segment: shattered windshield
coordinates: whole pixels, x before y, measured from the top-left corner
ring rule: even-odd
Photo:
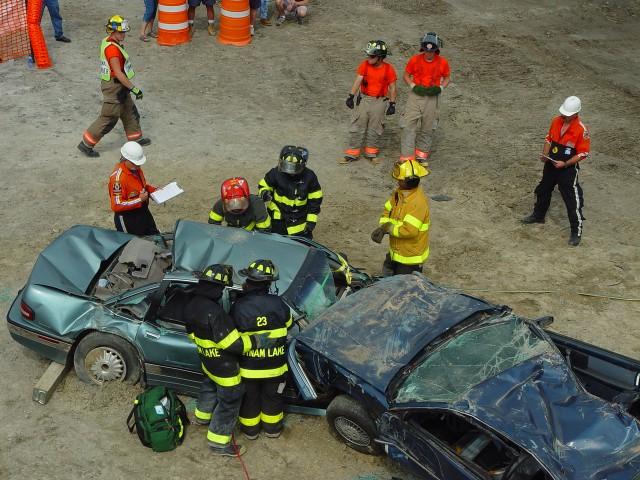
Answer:
[[[430,401],[452,402],[459,399],[474,386],[496,375],[529,359],[548,352],[554,352],[553,347],[545,339],[538,337],[524,321],[511,315],[489,321],[457,335],[439,347],[411,372],[400,386],[395,395],[394,402],[399,403]]]

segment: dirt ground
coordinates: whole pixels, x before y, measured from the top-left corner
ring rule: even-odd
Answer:
[[[351,262],[378,274],[385,250],[368,239],[391,187],[390,164],[399,156],[399,115],[389,118],[383,151],[384,163],[375,167],[362,161],[345,167],[336,163],[345,144],[349,112],[343,104],[367,40],[385,38],[394,54],[389,58],[400,72],[425,31],[436,30],[445,40],[443,52],[452,66],[452,86],[444,93],[438,141],[424,187],[429,195],[447,195],[452,201],[432,202],[431,254],[424,272],[435,281],[464,288],[530,316],[553,314],[555,330],[639,359],[640,231],[637,207],[640,201],[640,100],[637,34],[640,28],[640,2],[531,1],[409,0],[314,1],[308,23],[258,28],[254,42],[244,49],[221,46],[206,34],[205,10],[198,8],[195,36],[190,44],[169,48],[137,40],[143,2],[61,0],[65,34],[74,40],[69,44],[55,43],[46,13],[43,25],[55,67],[47,71],[28,70],[26,60],[0,65],[0,128],[2,196],[1,207],[0,309],[3,315],[27,277],[37,253],[62,231],[77,223],[112,227],[106,184],[124,138],[120,125],[99,144],[100,159],[87,159],[75,149],[83,131],[99,112],[98,48],[105,20],[115,12],[132,19],[134,28],[126,43],[145,96],[139,104],[144,132],[153,139],[144,173],[156,185],[177,180],[187,192],[165,206],[152,209],[161,230],[171,230],[178,217],[205,221],[223,178],[244,174],[253,186],[276,161],[280,146],[292,143],[310,148],[310,165],[321,180],[325,198],[315,238],[348,255]],[[216,460],[208,454],[202,429],[193,428],[183,447],[161,456],[145,449],[125,429],[124,420],[138,388],[111,386],[101,389],[81,384],[71,372],[46,407],[31,402],[31,391],[47,363],[15,343],[4,328],[0,330],[0,438],[0,478],[105,479],[134,478],[243,478],[237,460]],[[250,443],[245,460],[252,479],[368,479],[411,478],[385,459],[358,455],[331,438],[323,419],[290,415],[283,439]],[[533,191],[543,167],[537,159],[549,121],[567,95],[578,95],[583,101],[583,120],[591,127],[593,156],[583,164],[580,177],[586,195],[584,240],[578,248],[567,247],[568,223],[560,197],[555,194],[546,225],[524,226],[518,221],[533,208]],[[584,296],[579,292],[635,299],[631,301]],[[407,88],[400,84],[399,112],[403,112]]]

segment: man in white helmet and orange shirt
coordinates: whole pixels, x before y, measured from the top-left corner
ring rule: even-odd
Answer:
[[[567,244],[573,246],[578,246],[581,240],[584,216],[582,215],[583,201],[583,191],[578,181],[579,163],[588,157],[590,152],[590,136],[588,128],[581,121],[578,114],[581,109],[581,100],[574,95],[566,98],[559,109],[560,115],[555,117],[552,121],[548,132],[540,159],[544,164],[542,179],[535,190],[536,200],[533,213],[522,220],[524,224],[545,223],[545,216],[550,204],[553,190],[557,184],[566,207],[571,229],[571,235]]]
[[[111,174],[109,182],[109,192],[111,204],[111,208],[114,212],[114,221],[116,230],[136,235],[151,235],[159,233],[152,215],[148,208],[149,194],[153,193],[158,188],[147,183],[141,167],[147,161],[142,148],[136,141],[128,141],[121,149],[121,158]]]

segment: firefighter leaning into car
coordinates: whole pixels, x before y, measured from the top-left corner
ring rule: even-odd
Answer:
[[[347,107],[354,110],[351,121],[350,130],[349,146],[345,151],[344,157],[339,163],[345,164],[358,160],[364,140],[364,156],[374,164],[378,163],[377,157],[379,152],[380,139],[384,129],[385,115],[391,115],[395,113],[397,75],[393,66],[383,60],[390,54],[384,41],[369,41],[364,51],[369,56],[358,66],[357,75],[346,102]],[[359,90],[357,98],[354,102],[354,97]]]
[[[294,235],[312,238],[312,234],[317,222],[323,195],[316,174],[306,166],[308,158],[308,150],[302,147],[286,146],[281,149],[278,166],[271,169],[259,183],[259,194],[266,204],[272,221],[272,232],[287,235]]]
[[[227,265],[211,265],[202,272],[199,282],[190,292],[191,296],[183,311],[187,334],[196,345],[201,362],[201,367],[205,377],[201,385],[195,412],[196,424],[208,425],[207,442],[214,453],[225,456],[241,455],[246,450],[240,445],[234,446],[231,441],[233,432],[236,425],[244,390],[240,375],[238,359],[243,354],[261,345],[259,336],[241,336],[236,328],[232,319],[219,304],[225,287],[232,285],[233,268]]]
[[[271,341],[267,348],[257,348],[243,354],[240,360],[240,371],[245,387],[245,395],[240,412],[239,420],[241,429],[247,439],[254,440],[262,429],[267,437],[276,438],[280,436],[283,426],[283,393],[288,369],[285,351],[287,332],[292,323],[291,310],[279,296],[270,293],[270,285],[279,278],[277,269],[270,260],[259,259],[253,262],[239,273],[247,278],[243,286],[243,293],[234,303],[230,312],[240,333],[268,334]]]
[[[425,167],[415,160],[396,162],[391,176],[398,181],[398,187],[385,204],[383,213],[379,221],[380,226],[372,232],[371,237],[374,242],[380,243],[385,235],[389,235],[389,250],[383,264],[383,276],[388,276],[400,274],[408,274],[414,271],[422,272],[423,265],[429,255],[429,240],[428,231],[430,224],[430,219],[428,201],[423,189],[419,186],[421,178],[429,174]]]
[[[426,162],[430,155],[433,136],[437,127],[441,93],[450,82],[450,68],[446,59],[439,54],[444,43],[436,33],[430,32],[422,37],[420,53],[411,57],[407,64],[403,77],[404,81],[411,89],[404,112],[401,119],[401,160],[415,159],[421,163]]]
[[[114,213],[114,222],[116,230],[136,235],[151,235],[159,233],[152,215],[148,207],[149,195],[157,188],[147,183],[141,167],[146,161],[146,157],[143,152],[143,148],[136,142],[131,141],[124,144],[121,150],[120,162],[115,166],[110,178],[108,185],[111,207]]]
[[[141,90],[133,84],[131,80],[135,74],[123,45],[126,34],[130,29],[128,21],[119,15],[111,16],[106,25],[106,30],[109,35],[103,39],[100,48],[100,73],[103,102],[100,116],[84,131],[82,140],[78,145],[78,149],[89,157],[98,157],[99,153],[94,150],[95,145],[108,133],[113,129],[121,118],[128,141],[135,141],[144,146],[152,142],[147,138],[143,138],[139,122],[140,116],[130,94],[134,94],[137,100],[142,99],[143,95]]]
[[[261,198],[250,193],[249,186],[245,178],[240,177],[236,177],[225,180],[221,186],[221,197],[213,206],[209,214],[209,218],[208,223],[221,225],[224,220],[228,226],[233,227],[242,228],[248,231],[256,230],[266,232],[271,231],[271,220],[264,203]]]

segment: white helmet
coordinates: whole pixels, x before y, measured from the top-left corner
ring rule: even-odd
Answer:
[[[134,164],[138,166],[142,165],[146,162],[146,158],[143,152],[142,146],[140,146],[137,142],[133,141],[127,141],[121,149],[121,154],[123,158],[130,161]]]
[[[566,98],[562,105],[559,108],[559,112],[564,116],[571,116],[580,112],[581,108],[581,100],[575,96],[571,96]]]

